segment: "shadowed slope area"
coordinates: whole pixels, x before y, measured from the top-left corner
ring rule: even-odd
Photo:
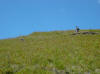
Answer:
[[[87,73],[94,74],[99,74],[100,72],[100,34],[92,35],[81,35],[81,34],[73,36],[72,33],[74,33],[74,31],[55,31],[53,32],[36,32],[28,36],[24,36],[12,39],[10,39],[0,40],[0,72],[2,73],[6,72],[6,73],[10,72],[16,74],[69,74],[83,74]],[[91,30],[91,32],[96,32],[100,33],[100,30]],[[86,32],[88,31],[84,30],[80,32]]]

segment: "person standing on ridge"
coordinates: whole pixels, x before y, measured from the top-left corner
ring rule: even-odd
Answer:
[[[78,33],[80,29],[78,29],[80,28],[76,26],[76,33]]]

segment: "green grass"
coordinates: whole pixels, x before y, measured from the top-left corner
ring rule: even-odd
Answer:
[[[52,32],[36,32],[28,36],[24,36],[16,38],[10,39],[0,40],[0,74],[38,74],[68,74],[66,73],[73,74],[84,74],[88,73],[93,74],[100,74],[100,34],[94,35],[70,35],[75,32],[73,31],[56,31]],[[100,33],[100,30],[91,30],[91,31]],[[24,41],[19,40],[24,37]],[[83,30],[81,32],[85,31],[87,30]]]

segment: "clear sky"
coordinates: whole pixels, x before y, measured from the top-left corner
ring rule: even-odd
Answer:
[[[40,31],[46,31],[63,30],[67,30],[74,29],[76,25],[78,26],[82,29],[100,29],[100,0],[0,0],[0,39],[9,38],[15,37],[23,35],[27,35],[33,32]]]

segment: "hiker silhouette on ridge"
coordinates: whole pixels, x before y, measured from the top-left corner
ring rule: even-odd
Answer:
[[[77,25],[76,28],[76,33],[78,33],[80,29]]]

